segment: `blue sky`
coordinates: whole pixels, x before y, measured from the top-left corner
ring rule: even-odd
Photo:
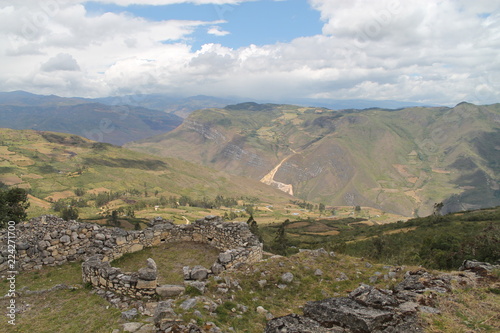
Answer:
[[[19,0],[0,2],[0,91],[24,90],[35,93],[67,96],[98,97],[142,93],[161,93],[179,96],[206,95],[285,103],[292,99],[338,99],[393,100],[445,105],[454,105],[462,101],[483,104],[500,103],[500,1],[482,0],[246,0],[96,0],[89,2],[82,0]]]
[[[101,15],[107,12],[119,13],[123,12],[152,21],[175,20],[226,21],[215,25],[228,34],[217,36],[206,32],[211,26],[198,27],[186,42],[193,46],[193,50],[198,50],[203,44],[212,43],[220,43],[227,47],[238,48],[253,44],[261,46],[280,42],[284,43],[289,42],[295,38],[320,34],[324,22],[321,21],[319,11],[314,10],[305,0],[298,0],[278,1],[266,0],[242,3],[237,5],[227,4],[223,5],[187,3],[155,6],[145,5],[135,5],[123,6],[94,2],[88,2],[84,4],[89,15]]]

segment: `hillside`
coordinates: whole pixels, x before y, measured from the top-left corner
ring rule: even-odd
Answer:
[[[500,207],[472,211],[452,213],[441,216],[432,215],[427,217],[414,218],[404,222],[377,224],[371,223],[360,215],[355,217],[308,219],[303,219],[279,225],[275,224],[263,225],[260,230],[265,246],[271,251],[285,252],[282,246],[275,244],[274,239],[279,228],[283,227],[286,232],[285,242],[288,247],[288,253],[293,253],[293,248],[315,248],[322,247],[328,250],[392,265],[421,265],[427,268],[452,270],[461,265],[464,260],[476,260],[495,263],[500,257]]]
[[[0,129],[0,182],[6,185],[29,189],[31,201],[31,214],[47,212],[52,204],[60,200],[72,200],[64,203],[81,206],[90,213],[95,214],[103,204],[97,203],[100,194],[109,194],[104,202],[118,200],[114,205],[119,206],[136,205],[142,202],[146,205],[154,206],[166,198],[183,196],[199,200],[205,197],[212,201],[219,194],[226,198],[255,197],[267,202],[286,203],[291,197],[282,192],[253,180],[232,175],[172,158],[161,158],[129,150],[109,144],[96,142],[69,134],[23,130]]]
[[[453,108],[443,107],[415,107],[396,110],[371,109],[334,111],[329,109],[270,104],[243,103],[219,109],[214,108],[195,111],[174,131],[151,138],[127,144],[128,148],[153,154],[180,158],[265,182],[303,199],[331,205],[370,206],[407,216],[425,216],[432,213],[434,202],[445,202],[444,212],[500,205],[499,179],[500,141],[500,105],[480,106],[462,103]]]
[[[176,115],[135,106],[122,105],[112,106],[78,98],[64,98],[52,95],[48,96],[35,95],[24,92],[14,92],[10,93],[0,93],[0,126],[15,129],[29,129],[60,132],[74,134],[98,141],[120,145],[130,141],[137,140],[164,133],[173,129],[182,123],[182,119]]]
[[[357,258],[323,249],[305,250],[287,257],[269,254],[262,260],[246,263],[196,281],[186,278],[184,266],[200,264],[208,267],[219,251],[206,244],[185,241],[169,243],[162,243],[126,254],[104,269],[101,277],[107,277],[118,269],[128,272],[119,275],[130,281],[135,271],[149,272],[144,265],[154,259],[154,273],[159,283],[167,283],[157,290],[171,290],[153,298],[133,299],[116,292],[92,289],[92,283],[82,282],[82,262],[66,262],[54,267],[47,265],[31,271],[20,271],[15,280],[17,286],[16,299],[16,326],[0,325],[0,332],[79,332],[83,321],[87,332],[160,332],[270,332],[316,332],[480,332],[494,332],[499,330],[500,291],[499,266],[470,261],[461,266],[459,271],[443,272],[400,263],[373,262],[371,258]],[[30,225],[19,226],[25,237],[31,229],[39,231],[41,226],[52,226],[52,239],[57,238],[72,226],[74,230],[87,230],[91,225],[63,221],[48,216],[32,220]],[[498,224],[498,211],[465,212],[447,217],[448,222],[468,221],[473,223],[487,220]],[[0,277],[0,299],[0,305],[6,308],[12,296],[7,296],[12,283],[5,275]],[[32,253],[39,251],[34,244],[37,233],[22,239],[24,247],[31,246],[27,239],[31,238]],[[114,230],[107,232],[96,226],[95,237],[122,231]],[[495,244],[489,244],[489,248],[495,254]]]

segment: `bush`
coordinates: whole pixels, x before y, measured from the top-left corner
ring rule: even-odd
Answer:
[[[75,220],[78,219],[79,213],[76,207],[67,207],[61,210],[61,218],[67,221],[71,220]]]
[[[8,190],[4,190],[0,189],[0,227],[4,226],[10,221],[20,222],[27,218],[26,210],[30,205],[28,201],[27,195],[27,191],[23,189],[17,188],[12,188]]]

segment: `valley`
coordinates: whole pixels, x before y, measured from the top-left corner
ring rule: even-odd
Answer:
[[[131,246],[134,250],[111,263],[127,272],[140,270],[147,258],[157,260],[162,288],[183,290],[174,297],[157,296],[152,302],[120,298],[81,282],[81,263],[64,263],[65,257],[51,246],[50,255],[62,265],[21,273],[19,330],[78,330],[75,322],[88,320],[92,332],[127,331],[131,326],[149,333],[171,321],[178,327],[197,326],[205,333],[215,326],[223,332],[261,332],[287,318],[298,318],[311,301],[358,302],[355,290],[366,287],[382,293],[401,288],[413,274],[446,285],[448,290],[417,299],[421,304],[409,312],[429,331],[454,332],[465,327],[488,331],[497,330],[498,288],[498,267],[488,272],[487,281],[468,273],[442,272],[457,269],[465,258],[495,262],[499,255],[499,211],[498,156],[500,149],[499,106],[476,106],[462,103],[454,108],[415,108],[396,110],[334,110],[287,105],[246,103],[193,111],[175,130],[119,146],[87,139],[75,134],[34,130],[0,129],[0,189],[19,188],[28,191],[28,218],[65,222],[54,217],[93,223],[95,244],[113,244],[96,230],[112,230],[122,235],[142,232],[149,237],[159,216],[181,230],[192,230],[194,222],[219,216],[230,222],[240,222],[263,243],[264,259],[213,275],[211,263],[225,256],[213,247],[187,241],[166,246],[159,236],[155,247]],[[202,282],[186,280],[185,265],[208,266],[211,276]],[[72,237],[56,235],[51,244],[71,244],[71,239],[86,238],[68,230]],[[454,300],[478,305],[474,312],[455,305]],[[156,313],[168,304],[169,321],[160,319]],[[59,319],[70,316],[65,307],[79,309],[71,321]],[[131,319],[124,314],[128,308],[138,309],[139,315]],[[4,290],[9,282],[2,278],[0,290]],[[457,280],[460,287],[448,283]]]
[[[359,110],[333,110],[286,105],[243,103],[219,109],[206,109],[193,112],[176,130],[159,136],[126,144],[128,148],[161,156],[175,157],[223,170],[227,172],[252,178],[274,186],[301,199],[331,205],[368,206],[409,217],[430,215],[434,203],[444,201],[444,212],[494,206],[500,204],[498,169],[500,138],[500,118],[498,105],[480,106],[462,103],[453,108],[410,108],[394,110],[373,109]]]

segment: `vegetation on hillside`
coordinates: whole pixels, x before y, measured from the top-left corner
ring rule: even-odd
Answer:
[[[272,225],[261,227],[267,249],[284,254],[297,252],[298,248],[324,248],[349,255],[366,258],[383,263],[397,265],[422,265],[429,268],[444,269],[457,269],[465,259],[475,259],[480,261],[495,262],[500,259],[500,207],[495,208],[441,215],[433,215],[423,218],[417,218],[411,219],[406,222],[370,226],[363,223],[364,219],[349,218],[343,219],[325,219],[298,221],[293,224],[286,222],[281,225]],[[325,225],[338,230],[338,234],[332,235],[312,235],[304,229],[313,226]],[[281,249],[285,242],[288,246],[286,250]],[[277,237],[281,238],[279,242],[274,241]],[[283,236],[284,230],[288,234]]]
[[[0,188],[0,228],[5,227],[8,222],[13,221],[17,223],[25,220],[27,215],[26,210],[30,206],[27,196],[27,192],[23,189],[18,188],[4,189]]]
[[[8,187],[18,187],[27,190],[31,204],[27,216],[32,217],[48,213],[61,215],[63,210],[69,207],[77,208],[80,218],[107,218],[115,210],[124,218],[143,218],[148,219],[161,214],[163,208],[175,209],[175,207],[200,207],[200,214],[197,218],[202,217],[201,208],[206,209],[223,206],[228,207],[234,206],[235,201],[244,198],[248,204],[252,203],[246,198],[257,198],[275,203],[287,202],[290,197],[259,182],[225,174],[218,171],[171,158],[160,158],[132,151],[105,143],[95,142],[70,134],[2,129],[0,133],[0,181]],[[154,209],[158,206],[158,212]]]
[[[219,109],[213,108],[195,111],[174,131],[151,138],[127,144],[127,147],[157,155],[180,158],[271,183],[288,191],[292,188],[295,196],[301,199],[333,206],[357,205],[374,207],[409,217],[425,216],[431,213],[433,202],[443,202],[445,212],[482,208],[500,205],[500,193],[497,185],[498,173],[498,147],[500,143],[500,130],[498,125],[499,105],[478,106],[462,102],[453,108],[409,108],[394,110],[373,109],[359,110],[336,110],[288,105],[242,103]]]

